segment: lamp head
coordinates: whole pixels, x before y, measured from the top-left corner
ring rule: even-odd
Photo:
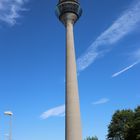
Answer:
[[[5,111],[4,114],[7,115],[12,116],[14,114],[10,111]]]

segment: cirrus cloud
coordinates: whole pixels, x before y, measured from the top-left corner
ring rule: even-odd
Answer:
[[[60,117],[65,115],[65,105],[60,105],[62,106],[58,106],[50,109],[42,113],[40,117],[42,119],[47,119],[51,117],[55,117],[53,116],[58,117]]]
[[[111,48],[109,47],[105,47],[106,45],[110,45],[110,46],[116,43],[130,33],[135,29],[140,22],[140,0],[136,0],[135,3],[130,6],[130,8],[123,13],[118,19],[114,21],[112,25],[106,30],[98,37],[97,38],[88,48],[85,53],[84,53],[78,58],[77,63],[78,72],[82,71],[89,67],[96,59],[100,58],[100,57],[105,55]]]
[[[96,105],[105,104],[109,102],[110,100],[107,98],[102,98],[98,100],[92,103],[92,104]]]
[[[130,57],[134,60],[136,61],[132,64],[126,67],[120,71],[113,74],[112,77],[113,78],[118,76],[127,71],[131,69],[135,66],[140,63],[140,49],[137,50],[133,53],[131,53]]]
[[[16,24],[16,20],[20,17],[20,12],[25,10],[24,6],[25,4],[28,0],[0,0],[0,22],[2,23],[6,23],[12,26]]]

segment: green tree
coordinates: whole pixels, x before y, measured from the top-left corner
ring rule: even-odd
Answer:
[[[133,125],[132,126],[128,131],[127,135],[126,140],[140,140],[140,106],[139,106],[135,109],[134,114]]]
[[[134,113],[132,110],[119,110],[115,112],[112,118],[111,122],[108,127],[108,134],[107,136],[109,140],[126,140],[128,130],[131,128],[132,128],[133,123]],[[131,140],[133,140],[132,138]]]
[[[135,109],[135,113],[134,124],[134,131],[136,135],[136,140],[140,140],[140,106],[139,106]]]
[[[88,137],[84,140],[97,140],[99,139],[95,136],[96,137]]]

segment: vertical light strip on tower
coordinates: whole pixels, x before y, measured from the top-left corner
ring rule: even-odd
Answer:
[[[56,13],[57,11],[57,15],[61,22],[65,25],[66,29],[66,105],[65,128],[65,134],[66,140],[82,140],[82,131],[80,115],[80,109],[79,100],[78,89],[77,74],[76,67],[75,52],[74,43],[73,26],[79,18],[81,15],[82,11],[79,4],[78,0],[59,0],[59,4],[58,2]]]

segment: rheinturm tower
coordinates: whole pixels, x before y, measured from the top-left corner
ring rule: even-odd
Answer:
[[[65,102],[66,107],[65,124],[65,140],[82,140],[82,131],[80,115],[79,94],[78,96],[78,84],[77,79],[76,62],[75,55],[74,40],[73,27],[77,20],[78,20],[82,13],[82,8],[81,10],[80,4],[78,0],[59,0],[58,5],[57,3],[57,8],[56,12],[59,19],[64,25],[66,29],[66,104]]]

